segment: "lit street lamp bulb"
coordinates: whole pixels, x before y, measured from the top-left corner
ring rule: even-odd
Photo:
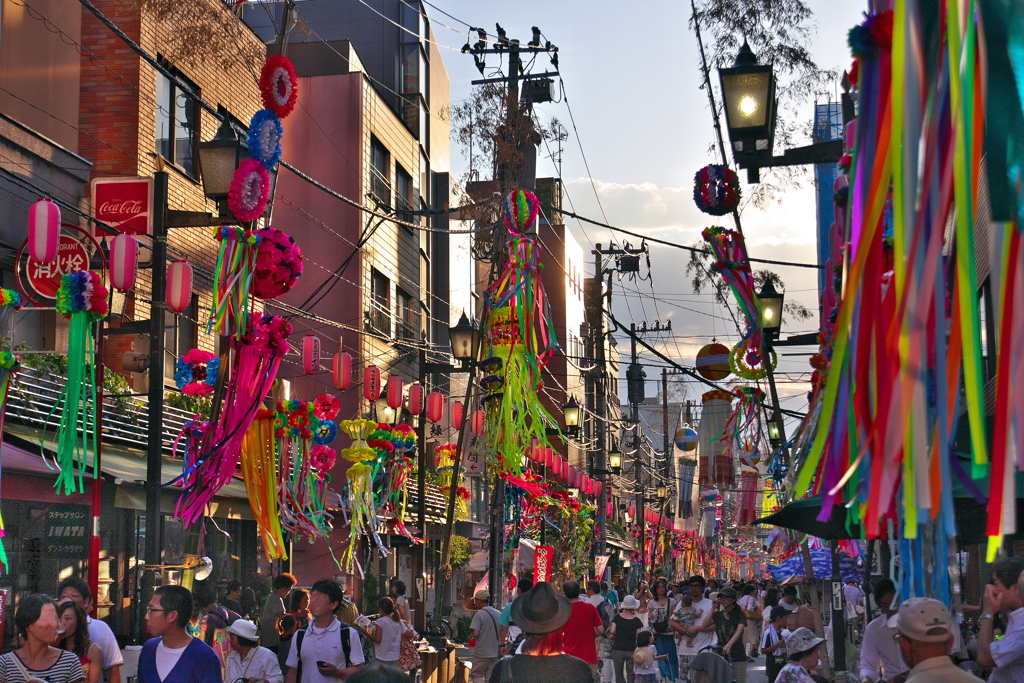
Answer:
[[[753,115],[757,108],[757,101],[751,96],[747,95],[742,98],[739,104],[739,108],[741,113],[746,116],[749,117]]]
[[[772,309],[765,309],[764,313],[764,317],[768,320],[772,320],[774,313]]]

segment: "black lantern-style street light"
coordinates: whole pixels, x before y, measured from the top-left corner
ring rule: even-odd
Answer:
[[[480,332],[477,326],[470,322],[464,311],[458,323],[449,329],[449,336],[453,357],[465,365],[476,360],[480,341]]]
[[[668,487],[664,485],[660,485],[656,487],[656,496],[661,502],[668,498]]]
[[[621,473],[622,465],[622,454],[617,448],[608,453],[608,465],[610,469],[615,475],[619,475]]]
[[[772,153],[776,121],[776,83],[772,66],[760,64],[745,39],[732,67],[719,69],[728,132],[736,161],[742,166],[744,161],[752,161],[758,158],[770,158]]]
[[[782,439],[780,427],[778,421],[778,415],[773,414],[772,418],[767,423],[767,429],[769,442],[772,448],[776,451],[782,444]]]
[[[771,280],[767,279],[758,294],[761,309],[760,320],[764,342],[768,346],[779,337],[781,329],[784,294],[776,291]]]
[[[563,406],[563,414],[566,434],[573,437],[578,435],[580,427],[581,407],[575,397],[570,397],[569,401]]]
[[[214,138],[198,144],[201,170],[201,177],[205,196],[218,202],[218,208],[226,207],[226,202],[235,171],[243,160],[249,157],[245,143],[237,133],[229,118],[225,116]]]

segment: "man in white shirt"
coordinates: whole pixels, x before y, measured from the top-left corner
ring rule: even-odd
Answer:
[[[294,635],[286,664],[289,668],[285,678],[286,683],[333,683],[336,679],[344,680],[356,673],[363,665],[365,660],[358,634],[354,628],[343,626],[334,613],[343,600],[343,593],[339,583],[329,579],[321,579],[314,583],[310,591],[309,609],[312,619],[308,627]]]
[[[899,647],[894,638],[897,629],[888,626],[888,619],[896,613],[898,605],[894,605],[896,592],[894,583],[889,579],[882,579],[874,589],[875,602],[882,614],[866,626],[862,643],[859,670],[859,680],[863,683],[876,683],[879,679],[890,680],[895,676],[909,670],[900,653]]]
[[[898,641],[902,658],[912,667],[905,683],[982,683],[980,679],[955,666],[948,655],[954,639],[953,632],[954,627],[949,610],[940,601],[930,598],[911,598],[900,605],[897,615],[889,619],[889,624],[898,631],[900,637]]]
[[[109,683],[121,683],[120,667],[124,662],[116,639],[111,629],[106,623],[87,615],[87,621],[90,640],[100,646],[103,656],[103,668],[106,679]],[[62,602],[69,599],[79,605],[89,615],[92,610],[92,593],[87,583],[79,577],[69,577],[60,582],[57,589],[58,600]]]
[[[845,600],[845,605],[847,624],[847,636],[852,642],[856,642],[855,637],[860,631],[863,610],[862,601],[864,594],[861,588],[854,582],[849,582],[843,588]]]
[[[689,589],[692,600],[692,607],[699,611],[696,622],[691,626],[685,626],[677,617],[681,602],[678,605],[670,620],[670,628],[676,633],[682,635],[682,639],[677,642],[677,653],[679,665],[679,679],[688,680],[689,662],[704,648],[711,644],[715,636],[715,624],[709,617],[714,609],[711,598],[704,597],[705,581],[701,575],[694,575],[689,580]],[[692,644],[688,643],[692,636]]]
[[[978,650],[977,662],[981,666],[994,669],[989,679],[989,683],[1003,683],[1024,681],[1024,607],[1021,599],[1024,588],[1021,584],[1021,578],[1024,571],[1024,557],[1016,556],[1002,559],[993,566],[992,579],[986,587],[982,605],[983,613],[979,619]],[[1007,626],[1003,638],[995,642],[993,634],[993,618],[998,611],[1007,616]]]
[[[257,628],[255,624],[243,619],[238,619],[226,628],[231,648],[225,662],[225,680],[229,683],[242,679],[249,683],[283,683],[284,679],[276,654],[264,647],[258,646]]]

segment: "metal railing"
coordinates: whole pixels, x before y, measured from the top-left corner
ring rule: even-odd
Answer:
[[[392,337],[392,313],[388,308],[374,300],[369,299],[366,314],[366,323],[371,329],[388,337]]]
[[[370,193],[381,203],[389,207],[391,206],[391,184],[386,175],[376,168],[371,167],[370,172]]]
[[[24,366],[16,374],[8,394],[7,418],[31,427],[44,429],[56,437],[61,415],[59,408],[60,397],[67,380],[59,375],[40,371]],[[104,440],[144,449],[148,439],[148,402],[145,397],[129,397],[109,398],[105,394],[102,435]],[[167,455],[172,454],[172,445],[185,424],[193,418],[192,413],[166,405],[163,409],[164,422],[162,438],[163,449]]]

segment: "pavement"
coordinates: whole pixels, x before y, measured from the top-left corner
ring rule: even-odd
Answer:
[[[747,683],[767,683],[767,678],[765,666],[765,655],[759,655],[754,661],[748,664],[747,679]]]

